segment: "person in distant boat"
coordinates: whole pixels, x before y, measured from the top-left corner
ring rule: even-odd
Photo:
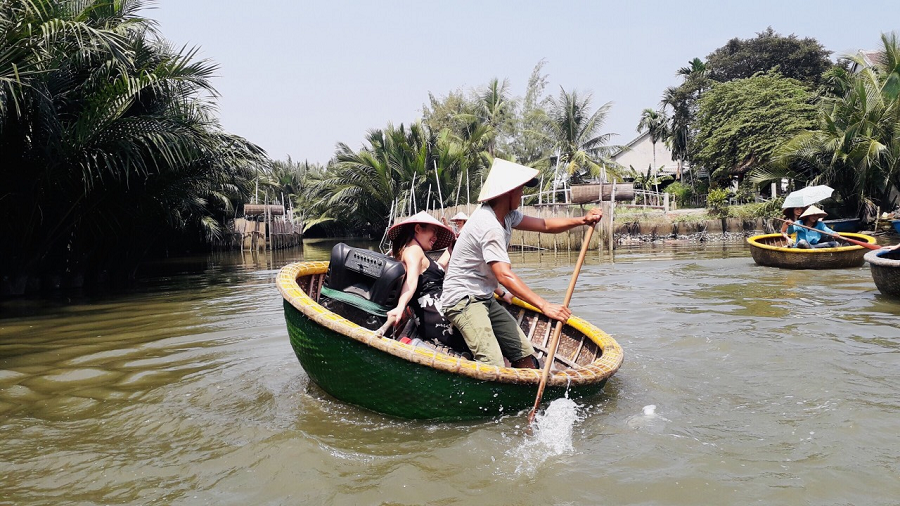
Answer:
[[[450,219],[450,221],[452,224],[455,232],[457,236],[461,233],[463,227],[468,219],[468,216],[463,212],[459,212]]]
[[[782,235],[787,241],[790,245],[792,240],[787,231],[790,223],[799,220],[802,213],[806,211],[807,207],[794,207],[792,208],[785,208],[783,211],[783,221],[781,231]]]
[[[795,221],[788,221],[789,225],[787,229],[787,233],[796,233],[796,242],[793,247],[802,249],[821,248],[832,248],[838,246],[837,242],[819,231],[825,232],[831,234],[837,234],[834,230],[830,229],[821,219],[828,215],[827,213],[815,206],[810,206],[807,210],[802,213],[799,220]],[[797,225],[798,224],[810,228],[805,228]]]
[[[388,236],[392,243],[392,256],[402,262],[406,270],[406,278],[396,307],[387,313],[389,321],[398,322],[407,306],[411,306],[417,319],[417,331],[419,338],[425,341],[435,340],[459,352],[467,351],[462,335],[452,327],[451,323],[444,317],[440,303],[440,298],[444,281],[445,269],[450,258],[450,246],[455,239],[453,231],[428,214],[424,210],[389,229]],[[447,248],[437,261],[432,260],[425,252]]]
[[[543,219],[525,216],[518,209],[525,186],[536,186],[538,170],[496,158],[477,200],[482,203],[470,217],[457,240],[448,268],[442,299],[445,315],[461,332],[476,361],[500,367],[504,366],[504,356],[515,367],[538,368],[533,347],[511,314],[496,301],[493,295],[498,290],[504,300],[511,301],[511,294],[539,309],[550,318],[564,322],[572,315],[567,307],[549,302],[532,291],[512,270],[507,250],[513,229],[549,233],[560,233],[581,225],[594,226],[603,215],[599,209],[593,209],[583,217]]]

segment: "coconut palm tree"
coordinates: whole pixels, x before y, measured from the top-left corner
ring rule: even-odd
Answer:
[[[550,109],[549,116],[554,135],[554,149],[559,153],[558,166],[563,165],[572,183],[579,183],[590,177],[597,177],[604,171],[608,177],[616,178],[620,177],[620,167],[611,158],[611,153],[620,147],[608,145],[613,133],[600,133],[612,103],[608,102],[591,113],[591,94],[581,97],[577,91],[567,92],[562,88],[557,98],[550,98]]]
[[[637,126],[636,131],[640,133],[647,129],[649,133],[652,145],[653,167],[654,175],[658,169],[656,158],[655,146],[658,141],[666,136],[668,125],[666,115],[664,110],[658,111],[649,108],[645,108],[642,112],[640,120]],[[680,173],[676,176],[680,177]],[[658,192],[658,184],[656,190]]]
[[[478,95],[478,117],[480,122],[488,126],[493,130],[494,134],[487,147],[487,151],[491,156],[495,155],[497,142],[505,140],[506,135],[512,128],[511,122],[515,111],[516,103],[509,95],[509,82],[506,78],[502,82],[495,78],[488,83],[487,88]]]
[[[678,163],[676,179],[680,179],[683,171],[684,162],[691,160],[691,147],[693,136],[692,126],[697,109],[697,103],[700,97],[710,86],[709,72],[704,62],[697,57],[688,62],[688,66],[680,68],[676,74],[683,77],[682,85],[675,87],[670,87],[665,90],[660,104],[664,112],[668,106],[673,110],[663,138]]]

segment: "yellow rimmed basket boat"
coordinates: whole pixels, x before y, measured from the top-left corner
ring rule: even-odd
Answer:
[[[781,234],[765,234],[751,237],[747,239],[753,260],[759,265],[795,269],[825,269],[859,267],[864,264],[864,257],[868,249],[858,245],[849,245],[832,248],[804,249],[789,247]],[[875,244],[875,238],[867,235],[855,233],[841,233],[842,236],[859,241]]]
[[[318,303],[329,262],[303,262],[286,265],[278,274],[277,285],[283,299],[284,312],[291,344],[302,366],[313,382],[337,399],[388,415],[413,419],[461,420],[515,413],[533,405],[540,379],[540,370],[489,366],[420,346],[414,346],[384,337],[327,309]],[[579,398],[597,394],[623,363],[623,350],[613,338],[586,321],[573,316],[564,328],[544,397],[547,401],[562,397]],[[545,354],[554,322],[526,303],[515,300],[513,305],[507,306],[539,353]]]

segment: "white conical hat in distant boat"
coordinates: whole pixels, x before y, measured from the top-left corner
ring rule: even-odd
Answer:
[[[454,232],[449,228],[433,217],[425,211],[422,211],[394,225],[388,231],[388,237],[392,242],[397,238],[401,230],[405,225],[424,224],[435,225],[437,237],[433,249],[438,250],[446,248],[451,245],[455,237]]]
[[[478,199],[479,202],[483,202],[504,194],[509,192],[521,186],[535,186],[538,182],[535,177],[539,174],[538,170],[498,158],[494,158],[489,174],[482,187]]]
[[[810,206],[806,211],[801,214],[800,218],[804,218],[810,216],[827,216],[827,213],[815,206]]]
[[[459,212],[451,218],[450,217],[450,221],[467,221],[469,218],[466,213],[462,212]]]

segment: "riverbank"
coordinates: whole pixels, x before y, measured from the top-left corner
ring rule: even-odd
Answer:
[[[731,207],[729,217],[719,218],[711,216],[706,209],[680,209],[666,212],[660,209],[634,207],[618,205],[610,211],[609,203],[603,202],[604,218],[598,226],[598,233],[592,241],[591,247],[609,250],[630,245],[655,244],[723,243],[740,242],[751,236],[779,232],[782,223],[776,218],[762,215],[768,214],[762,204],[753,204]],[[528,232],[513,231],[511,245],[526,249],[576,249],[580,247],[583,230],[579,227],[567,233],[557,235]],[[526,206],[521,209],[526,215],[546,218],[579,216],[591,207],[563,206],[546,206],[538,207]],[[887,243],[897,243],[900,239],[888,221],[882,220],[878,225],[872,224],[861,233],[888,237]],[[608,218],[613,215],[611,224]]]

